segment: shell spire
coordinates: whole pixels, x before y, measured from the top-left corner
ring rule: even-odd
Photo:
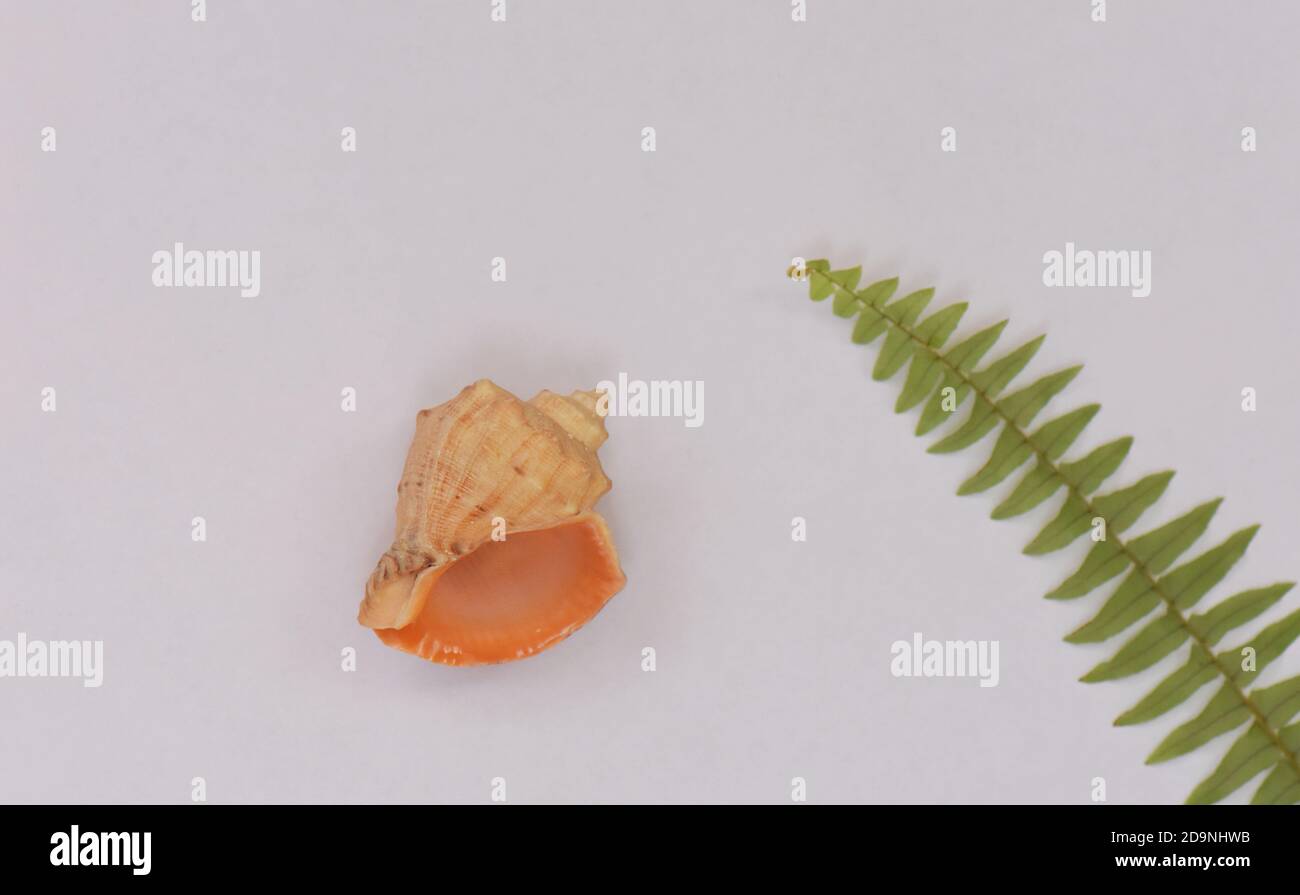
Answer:
[[[549,416],[571,436],[594,452],[607,440],[608,435],[603,416],[598,410],[603,393],[595,390],[573,392],[568,396],[562,396],[544,389],[529,401]]]

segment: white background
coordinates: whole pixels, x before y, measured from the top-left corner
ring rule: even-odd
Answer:
[[[1228,495],[1204,545],[1256,520],[1265,527],[1216,597],[1296,575],[1296,355],[1297,113],[1294,3],[1113,2],[1103,25],[1086,2],[810,2],[807,23],[792,23],[787,2],[509,2],[507,23],[490,23],[490,3],[213,3],[199,25],[184,2],[3,5],[0,15],[0,301],[0,638],[104,640],[105,685],[89,690],[72,680],[0,679],[0,801],[187,801],[196,775],[214,802],[487,802],[492,777],[506,777],[509,801],[789,801],[791,777],[806,777],[810,802],[1087,802],[1100,775],[1112,803],[1181,801],[1231,741],[1150,769],[1143,757],[1210,692],[1159,723],[1116,730],[1109,722],[1183,658],[1181,652],[1133,681],[1085,686],[1076,679],[1114,649],[1061,643],[1108,591],[1065,605],[1040,599],[1081,560],[1085,545],[1039,560],[1018,555],[1060,499],[1013,523],[986,519],[998,497],[954,495],[989,447],[933,458],[892,409],[899,385],[868,380],[875,350],[850,345],[849,327],[783,277],[792,256],[821,257],[973,305],[962,331],[1011,317],[1003,348],[1044,331],[1050,336],[1027,375],[1087,361],[1057,410],[1097,400],[1105,406],[1075,450],[1130,433],[1138,440],[1114,486],[1171,466],[1179,475],[1142,530],[1215,495]],[[688,430],[679,419],[616,419],[602,456],[615,488],[603,501],[630,583],[575,637],[531,661],[471,670],[434,666],[384,647],[354,620],[364,581],[391,536],[394,489],[417,413],[484,375],[519,393],[589,387],[624,370],[633,378],[704,380],[705,425]],[[920,630],[927,638],[1000,640],[1001,685],[891,677],[889,645]],[[151,254],[180,240],[192,249],[260,249],[263,291],[153,288]],[[1069,240],[1084,248],[1151,250],[1153,291],[1044,288],[1041,256]],[[1260,679],[1268,683],[1300,668],[1294,650]],[[489,282],[492,257],[507,258],[509,282]],[[340,412],[340,389],[357,388],[358,412]],[[1258,152],[1240,151],[1242,127],[1258,128]],[[57,153],[40,152],[42,127],[57,127]],[[944,126],[958,128],[958,152],[939,151]],[[208,542],[190,541],[191,517],[206,517]],[[790,540],[791,517],[808,519],[808,542]],[[641,127],[657,128],[657,153],[641,152]],[[57,387],[58,412],[40,412],[43,387]],[[1258,389],[1258,413],[1240,411],[1244,386]],[[339,151],[345,126],[357,128],[358,152]],[[642,647],[657,649],[658,671],[640,671]],[[358,671],[339,670],[345,646],[358,649]]]

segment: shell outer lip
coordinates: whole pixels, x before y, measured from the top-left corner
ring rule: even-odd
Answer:
[[[383,632],[398,632],[420,617],[432,595],[437,580],[463,556],[437,567],[429,567],[413,575],[414,580],[395,624],[368,624],[385,644],[436,663],[465,667],[507,662],[536,655],[559,643],[591,621],[626,584],[626,576],[623,570],[607,524],[598,513],[590,510],[560,524],[590,524],[594,527],[603,558],[612,572],[610,578],[612,585],[586,614],[575,618],[561,629],[553,631],[541,639],[517,650],[514,656],[494,657],[476,656],[459,645],[436,640],[432,653],[424,651],[428,636],[416,648],[400,639],[385,637]]]
[[[457,562],[466,558],[482,546],[485,541],[457,556],[431,557],[426,565],[397,575],[376,584],[379,568],[367,584],[367,594],[358,614],[358,623],[373,629],[401,629],[419,616],[436,581]],[[596,511],[585,511],[550,525],[539,525],[528,528],[510,529],[514,534],[521,534],[590,521],[594,522],[611,551],[612,559],[620,576],[626,581],[606,520]],[[398,592],[401,597],[400,602],[393,602],[392,597],[380,594],[386,585],[400,584],[407,577],[412,578],[410,587]],[[372,595],[379,598],[372,601]]]

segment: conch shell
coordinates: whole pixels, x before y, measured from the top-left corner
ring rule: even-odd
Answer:
[[[544,390],[526,403],[485,378],[464,389],[453,400],[418,413],[415,435],[398,488],[396,536],[367,582],[358,620],[388,645],[448,665],[470,665],[509,661],[530,656],[559,642],[593,617],[625,582],[608,526],[591,508],[611,486],[595,453],[608,436],[597,408],[598,392],[576,392],[566,397]]]

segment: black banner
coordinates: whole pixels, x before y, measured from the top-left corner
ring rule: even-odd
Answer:
[[[858,878],[889,872],[916,872],[929,884],[938,879],[1042,880],[1044,869],[1065,879],[1101,877],[1182,883],[1190,877],[1229,883],[1292,869],[1297,859],[1296,812],[1284,809],[1090,806],[1084,807],[820,806],[716,807],[342,806],[12,806],[0,809],[0,859],[6,879],[38,876],[53,882],[179,883],[286,879],[335,883],[351,879],[435,881],[448,872],[478,868],[500,879],[581,867],[585,856],[623,860],[631,878],[647,880],[697,861],[746,873],[806,868],[848,870]]]

